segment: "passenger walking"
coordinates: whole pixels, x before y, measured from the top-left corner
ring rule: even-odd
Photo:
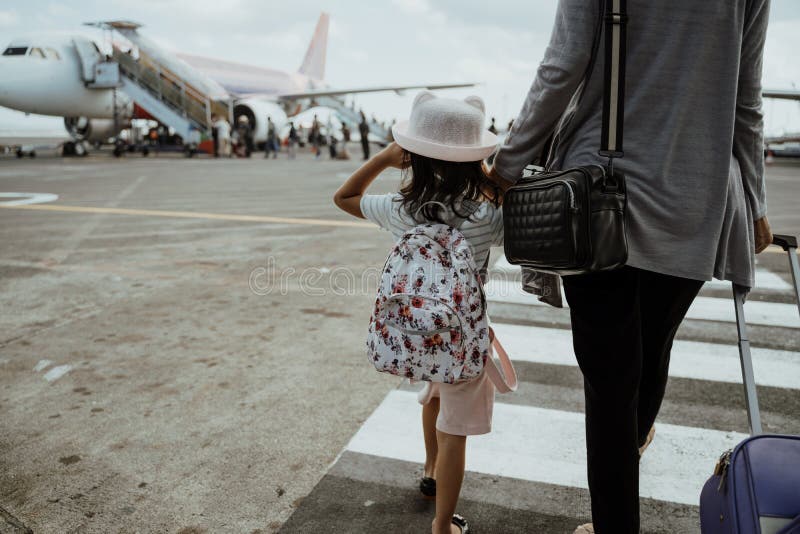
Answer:
[[[499,190],[486,178],[480,161],[494,150],[497,138],[484,130],[484,104],[479,97],[470,97],[463,101],[438,98],[429,92],[422,92],[414,101],[410,121],[396,125],[394,134],[396,140],[362,166],[339,188],[334,197],[336,205],[353,216],[369,219],[399,239],[409,230],[426,221],[457,225],[471,247],[476,266],[487,264],[491,246],[502,244],[503,229]],[[423,496],[436,499],[436,514],[431,531],[435,534],[468,532],[467,520],[455,513],[464,474],[466,436],[490,433],[495,386],[485,370],[474,380],[454,384],[426,382],[418,397],[423,409],[423,426],[427,459],[420,487]],[[382,171],[390,167],[404,170],[406,180],[400,192],[386,195],[364,194],[368,187]],[[450,133],[438,128],[440,124],[457,125]],[[404,343],[414,343],[409,337]]]
[[[269,156],[271,152],[273,155],[273,159],[276,159],[279,151],[278,140],[275,123],[272,121],[271,116],[267,116],[267,129],[265,145],[265,159],[270,157]]]
[[[299,136],[293,122],[289,122],[290,127],[287,142],[287,155],[289,159],[295,159],[296,155],[296,147],[299,141]]]
[[[628,0],[627,51],[625,93],[625,156],[614,160],[616,170],[626,176],[628,264],[618,270],[562,277],[572,320],[574,350],[584,377],[588,471],[593,523],[578,527],[579,533],[630,534],[639,533],[639,457],[649,442],[667,384],[670,353],[676,331],[704,282],[714,277],[752,288],[754,277],[754,256],[772,241],[766,214],[761,101],[762,57],[770,0],[674,0],[668,5],[648,0]],[[580,99],[572,100],[590,66],[595,35],[605,31],[598,3],[585,0],[561,0],[551,40],[525,103],[496,159],[490,176],[507,185],[518,180],[525,165],[548,158],[549,167],[556,169],[608,162],[596,152],[601,136],[604,83],[604,37]],[[558,133],[556,145],[546,148],[555,129]]]
[[[246,115],[242,115],[238,118],[237,129],[237,154],[241,157],[251,157],[253,146],[252,128],[249,120]]]
[[[223,157],[231,157],[231,125],[224,116],[220,116],[215,124],[217,132],[219,145],[219,154]]]
[[[370,128],[365,115],[363,111],[360,112],[361,120],[359,126],[359,131],[363,154],[363,159],[368,160],[370,155],[369,136]]]
[[[213,147],[213,157],[218,159],[219,155],[219,134],[218,129],[216,125],[218,119],[216,115],[212,115],[211,119],[212,127],[211,129],[212,133]]]
[[[316,114],[315,114],[313,118],[311,129],[309,136],[309,142],[312,146],[315,154],[315,158],[318,159],[321,155],[321,141],[322,143],[321,125]]]

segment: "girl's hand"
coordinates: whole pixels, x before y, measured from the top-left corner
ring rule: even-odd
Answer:
[[[360,218],[365,218],[360,208],[360,200],[368,186],[380,173],[388,167],[401,169],[409,165],[409,161],[405,155],[405,151],[393,141],[385,148],[364,164],[338,189],[334,196],[334,203],[343,210],[350,214]]]
[[[392,142],[383,149],[376,157],[380,158],[383,164],[389,167],[400,169],[406,168],[409,164],[405,154],[405,150],[399,146],[396,142]]]

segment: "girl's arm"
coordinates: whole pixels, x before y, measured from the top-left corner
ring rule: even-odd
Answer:
[[[361,198],[368,187],[381,172],[390,167],[401,169],[406,165],[405,151],[393,141],[385,148],[355,171],[335,193],[333,199],[335,204],[344,211],[356,217],[365,218],[360,207]]]

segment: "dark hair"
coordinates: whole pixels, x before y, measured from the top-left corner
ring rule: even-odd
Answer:
[[[501,193],[499,187],[488,179],[480,161],[466,162],[450,162],[419,155],[408,151],[404,151],[404,161],[403,182],[400,192],[402,205],[415,220],[418,212],[427,220],[443,223],[442,216],[442,206],[433,202],[438,202],[447,206],[458,216],[466,216],[466,213],[460,213],[455,206],[457,201],[465,200],[476,201],[489,200],[496,207],[500,205]]]

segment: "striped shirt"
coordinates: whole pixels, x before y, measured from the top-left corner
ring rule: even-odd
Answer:
[[[491,246],[503,246],[503,228],[502,207],[495,208],[490,202],[483,202],[470,218],[461,225],[460,230],[467,240],[471,248],[476,265],[481,268],[488,259]],[[364,195],[361,200],[360,207],[365,218],[375,223],[381,228],[390,232],[395,240],[399,240],[406,232],[425,221],[415,221],[402,205],[400,201],[402,197],[399,193],[380,195]],[[447,221],[456,217],[450,209],[443,219]]]

